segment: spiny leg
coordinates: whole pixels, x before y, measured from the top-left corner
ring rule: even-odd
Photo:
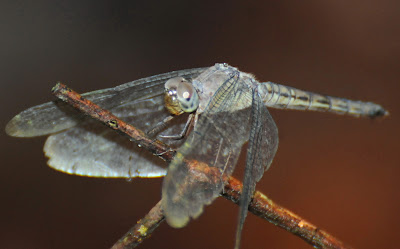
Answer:
[[[174,135],[159,135],[159,137],[164,138],[178,140],[184,139],[182,138],[186,137],[188,131],[190,126],[191,125],[193,120],[196,114],[192,113],[190,114],[189,114],[188,118],[184,127],[181,132],[181,133]]]
[[[171,135],[159,135],[160,138],[165,138],[169,139],[180,140],[182,139],[186,136],[190,126],[193,120],[195,115],[192,113],[189,115],[185,125],[182,130],[179,134]],[[160,132],[167,127],[168,123],[172,122],[177,116],[168,116],[158,123],[152,128],[147,132],[147,135],[152,136]]]
[[[148,131],[145,133],[149,136],[152,137],[156,134],[157,134],[167,127],[167,124],[173,120],[176,116],[171,116],[173,115],[169,116],[168,116],[161,121],[155,125]]]

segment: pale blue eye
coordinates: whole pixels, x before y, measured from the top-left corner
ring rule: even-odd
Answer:
[[[198,95],[195,89],[192,84],[191,85],[188,81],[181,77],[177,77],[175,78],[169,79],[165,84],[165,86],[167,93],[175,96],[171,96],[172,98],[176,98],[182,111],[187,112],[192,112],[196,110],[199,104],[199,100]]]
[[[196,110],[199,104],[198,94],[192,85],[186,81],[180,83],[177,89],[177,98],[181,107],[184,112],[192,112]]]

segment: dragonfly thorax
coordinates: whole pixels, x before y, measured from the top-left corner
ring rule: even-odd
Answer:
[[[165,84],[165,96],[164,98],[166,107],[169,112],[175,115],[179,115],[185,112],[192,112],[196,110],[199,104],[199,98],[197,93],[195,89],[192,84],[190,84],[187,80],[182,77],[176,77],[168,80]]]

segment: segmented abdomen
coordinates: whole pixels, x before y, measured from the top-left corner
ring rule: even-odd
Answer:
[[[374,117],[386,115],[389,113],[379,105],[371,102],[354,101],[343,98],[332,97],[300,90],[290,87],[270,82],[269,82],[259,84],[259,92],[265,104],[270,107],[284,109],[312,110],[315,111],[326,111],[341,114],[345,114],[355,116],[363,116]]]

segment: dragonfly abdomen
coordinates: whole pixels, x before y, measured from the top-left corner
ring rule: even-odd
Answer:
[[[270,82],[269,82],[259,84],[259,91],[264,102],[267,106],[275,108],[284,109],[310,110],[315,111],[332,112],[338,114],[343,114],[355,116],[363,116],[374,117],[386,115],[389,113],[379,105],[371,102],[366,102],[350,100],[343,98],[328,96],[301,90],[286,86]]]

